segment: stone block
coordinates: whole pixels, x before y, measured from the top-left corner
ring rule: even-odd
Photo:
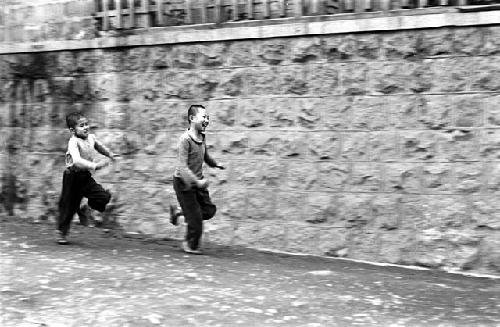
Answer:
[[[420,222],[424,219],[424,209],[422,204],[424,200],[422,195],[410,194],[402,194],[399,201],[400,217],[401,217],[400,224],[401,228],[406,230],[415,230]]]
[[[281,141],[276,144],[276,150],[278,155],[282,158],[292,158],[294,159],[307,158],[308,156],[309,147],[313,141],[310,138],[313,134],[302,132],[281,132]]]
[[[249,134],[248,146],[249,148],[249,154],[254,157],[269,158],[275,157],[277,154],[277,144],[280,144],[282,139],[282,135],[278,133],[273,133],[266,131],[254,131]]]
[[[484,104],[485,127],[500,127],[500,108],[497,103],[500,103],[500,95],[493,94],[484,98]]]
[[[370,159],[369,133],[365,132],[346,132],[342,134],[342,140],[341,159],[351,161],[366,161]]]
[[[319,107],[322,112],[322,127],[331,130],[342,130],[349,129],[351,125],[354,97],[348,97],[341,96],[337,97],[323,98],[317,103]]]
[[[484,34],[484,45],[482,49],[482,54],[489,55],[496,55],[500,53],[500,27],[496,26],[491,26],[483,32]]]
[[[465,27],[463,28],[457,28],[453,30],[454,37],[453,40],[455,53],[462,55],[475,56],[480,55],[483,51],[483,43],[484,37],[483,33],[484,29],[475,27]]]
[[[381,166],[375,163],[364,163],[356,162],[352,164],[352,165],[348,183],[348,191],[353,192],[376,192],[382,190],[382,185]]]
[[[373,217],[375,225],[375,229],[381,229],[383,232],[395,230],[401,228],[401,223],[400,208],[399,204],[401,200],[402,196],[397,194],[379,194],[378,196],[374,197],[372,203],[372,207]]]
[[[470,73],[471,85],[471,89],[474,91],[500,91],[500,56],[484,56],[486,57],[481,57],[475,60],[475,64],[472,68]]]
[[[422,186],[423,192],[428,194],[453,193],[455,189],[455,182],[453,170],[453,165],[449,163],[428,163],[423,165],[421,169],[422,177]]]
[[[347,191],[353,189],[352,185],[348,185],[352,182],[353,177],[354,179],[351,165],[345,163],[331,162],[319,162],[317,167],[317,175],[318,180],[317,185],[321,190],[330,191]]]
[[[358,130],[386,130],[392,127],[391,117],[385,103],[385,97],[372,97],[359,97],[355,98],[352,104],[352,109],[350,114],[351,122],[351,129]]]
[[[282,188],[287,188],[293,190],[308,190],[315,189],[318,179],[317,174],[316,176],[317,167],[316,163],[308,161],[302,161],[290,160],[285,162],[287,175],[285,182]]]
[[[131,111],[134,109],[130,107],[129,103],[119,102],[105,102],[102,106],[103,113],[102,113],[105,118],[105,128],[112,129],[127,129],[130,125]],[[161,117],[158,118],[161,119]]]
[[[442,133],[442,137],[439,146],[441,150],[441,157],[446,160],[452,161],[471,160],[478,160],[479,156],[480,132],[475,130],[464,130],[455,130]]]
[[[326,58],[328,62],[342,62],[354,60],[356,59],[357,49],[358,44],[355,36],[351,35],[333,35],[323,37],[323,51]]]
[[[306,209],[307,197],[307,193],[302,193],[294,191],[283,190],[277,193],[277,203],[275,215],[276,219],[281,221],[286,224],[293,222],[303,222],[310,216],[310,212]]]
[[[481,95],[464,95],[462,96],[456,96],[451,100],[451,104],[455,106],[455,114],[454,112],[455,120],[455,126],[460,127],[482,127],[484,119],[484,109],[487,98]]]
[[[407,86],[410,92],[419,93],[428,92],[434,88],[434,84],[436,80],[434,73],[432,69],[432,60],[422,60],[424,61],[413,62],[408,65],[407,70],[407,80],[408,78]]]
[[[379,261],[380,245],[379,234],[372,231],[368,229],[362,228],[357,228],[349,230],[347,241],[348,245],[348,250],[347,254],[349,258],[360,260],[364,260],[368,261],[373,262]]]
[[[307,94],[309,90],[308,79],[307,75],[308,71],[304,66],[300,65],[291,65],[287,66],[281,66],[277,68],[277,75],[279,93],[287,95],[303,95]]]
[[[193,92],[194,90],[193,97],[196,99],[201,99],[206,100],[211,99],[216,97],[216,93],[219,86],[220,80],[220,72],[213,70],[200,70],[194,79],[193,88]]]
[[[500,230],[500,222],[498,219],[497,214],[500,209],[500,205],[495,194],[487,194],[485,195],[475,195],[471,197],[470,202],[470,208],[471,216],[470,223],[472,227],[477,229],[496,230]]]
[[[417,246],[414,231],[410,229],[411,230],[392,230],[378,235],[379,248],[378,259],[380,261],[394,264],[413,265],[415,262],[415,254]]]
[[[308,153],[310,157],[316,160],[337,160],[341,158],[341,136],[338,132],[324,131],[320,131],[308,134]],[[346,156],[347,155],[351,154],[346,152]],[[347,151],[350,152],[349,148]]]
[[[387,162],[398,161],[400,158],[398,143],[398,134],[394,131],[381,131],[370,133],[369,138],[369,143],[371,159],[375,161],[382,162]]]
[[[264,95],[277,95],[282,93],[281,84],[282,83],[279,77],[279,73],[276,67],[253,67],[244,69],[242,73],[243,77],[247,84],[247,91],[249,96]]]
[[[414,161],[427,161],[434,160],[440,156],[438,145],[442,138],[442,137],[439,133],[431,131],[407,131],[400,139],[400,146],[403,159]]]
[[[335,224],[336,226],[340,226],[352,229],[359,229],[374,223],[373,216],[372,203],[375,196],[371,194],[355,193],[343,193],[337,195],[337,216]]]
[[[242,112],[242,102],[235,100],[215,100],[205,104],[205,107],[209,116],[209,129],[214,131],[225,130],[231,130],[235,129],[240,128],[241,124],[245,124],[246,119],[242,117],[247,117]],[[185,122],[187,126],[187,118]],[[187,112],[187,105],[186,107],[186,114]]]
[[[356,34],[357,46],[357,54],[356,59],[363,61],[371,61],[376,60],[380,57],[380,53],[381,45],[380,47],[381,40],[380,36],[375,34]]]
[[[369,68],[368,64],[362,63],[353,63],[351,64],[341,64],[340,70],[340,74],[342,94],[347,95],[363,95],[369,92]]]
[[[189,69],[193,69],[199,67],[199,58],[200,54],[199,49],[196,45],[190,45],[177,45],[172,48],[172,52],[170,53],[172,65],[172,67],[178,68]]]
[[[269,126],[275,128],[280,128],[285,129],[293,128],[298,126],[298,118],[300,107],[299,103],[296,99],[288,98],[273,98],[268,101],[266,111],[269,118]]]
[[[286,231],[286,246],[285,250],[289,252],[298,253],[316,254],[321,254],[321,250],[319,248],[319,238],[320,228],[313,226],[307,225],[304,223],[287,223],[285,227]]]
[[[245,155],[249,149],[249,138],[245,132],[219,132],[217,135],[217,151],[223,155],[228,155],[226,154],[235,155]]]
[[[242,188],[256,186],[262,186],[261,181],[262,183],[261,166],[260,161],[250,159],[245,161],[238,161],[232,162],[230,169],[229,175],[230,183],[235,184]]]
[[[238,221],[235,225],[233,244],[238,245],[250,246],[265,249],[284,250],[287,242],[286,237],[286,226],[276,221],[271,221],[264,223],[260,220],[256,221],[246,220],[248,221]]]
[[[425,57],[431,57],[450,56],[454,54],[454,34],[452,29],[444,28],[439,29],[426,29],[419,32],[419,40],[420,42],[418,46],[419,54]]]
[[[421,193],[421,164],[415,163],[385,163],[384,166],[384,185],[385,191],[389,192],[414,193]]]
[[[369,87],[372,92],[376,94],[396,94],[407,93],[409,88],[408,82],[408,73],[407,69],[401,69],[402,67],[410,65],[408,62],[390,61],[388,62],[374,63],[369,66]]]
[[[348,243],[347,242],[347,233],[345,229],[337,228],[326,227],[319,229],[318,235],[318,246],[319,250],[322,255],[337,257],[342,257],[346,256],[347,252]]]
[[[481,130],[480,143],[480,153],[481,157],[487,159],[491,160],[495,160],[500,158],[500,130],[496,129]]]
[[[265,41],[259,42],[254,50],[255,52],[256,60],[255,64],[277,65],[285,63],[289,61],[290,51],[290,46],[288,41],[284,39],[273,39],[275,40]]]
[[[415,221],[417,230],[423,231],[429,228],[434,228],[440,230],[445,230],[449,228],[460,228],[468,224],[470,220],[470,210],[464,197],[456,195],[427,195],[422,197],[422,201],[423,220],[419,221]]]
[[[205,222],[204,227],[203,242],[212,242],[218,244],[230,245],[232,244],[235,232],[235,225],[233,221],[228,219],[222,219],[218,217],[214,217],[216,218]]]
[[[381,58],[391,60],[408,59],[410,60],[415,59],[419,56],[419,35],[411,31],[397,32],[393,32],[387,33],[382,36],[381,45]]]
[[[25,145],[29,147],[30,151],[47,153],[48,152],[55,152],[59,155],[63,156],[67,149],[67,143],[70,137],[69,132],[65,129],[52,130],[38,129],[34,129],[30,131],[29,139],[27,139],[27,144]]]
[[[223,190],[224,205],[220,208],[219,213],[223,216],[229,218],[227,219],[244,220],[247,216],[247,207],[248,197],[245,188],[240,185],[236,184],[231,181],[230,180]]]
[[[455,175],[456,181],[456,190],[460,193],[470,194],[473,193],[477,193],[481,191],[485,182],[484,169],[483,164],[478,162],[467,163],[465,162],[459,162],[454,164]]]
[[[260,172],[260,179],[258,182],[265,187],[278,188],[284,184],[286,176],[286,170],[284,169],[282,161],[278,160],[272,160],[268,161],[262,161],[259,166]]]
[[[234,69],[230,70],[218,70],[214,79],[213,82],[217,84],[213,95],[216,97],[220,97],[224,98],[231,97],[236,97],[240,96],[244,94],[248,94],[247,89],[247,85],[246,83],[243,69]]]
[[[306,76],[309,94],[319,96],[323,95],[326,96],[334,95],[338,95],[342,93],[340,86],[340,71],[341,66],[338,64],[323,63],[321,64],[309,64],[309,70]]]
[[[430,61],[432,72],[434,76],[434,82],[431,91],[440,92],[462,92],[468,90],[469,88],[470,75],[475,61],[467,57],[450,57],[452,58],[437,59]]]
[[[169,184],[173,188],[172,184],[173,182],[173,175],[178,162],[176,158],[160,156],[155,156],[148,160],[155,161],[156,164],[154,168],[154,182],[159,183],[165,184]]]
[[[230,42],[228,46],[227,52],[226,54],[228,58],[228,66],[251,66],[256,62],[256,58],[254,53],[255,47],[255,41],[236,41],[234,42]]]
[[[237,119],[238,126],[242,125],[248,128],[265,128],[269,126],[270,114],[269,114],[271,110],[278,110],[282,107],[286,107],[286,105],[282,105],[277,101],[275,99],[259,98],[251,98],[247,99],[242,99],[238,101],[238,108],[233,111],[231,116],[232,120],[232,127]],[[273,104],[278,102],[278,109]]]
[[[291,52],[290,55],[290,59],[292,62],[303,63],[312,62],[316,62],[322,60],[322,43],[320,38],[316,37],[308,38],[296,38],[290,39],[289,47]]]
[[[311,130],[316,129],[321,126],[322,114],[321,99],[317,98],[299,98],[292,102],[296,105],[298,110],[297,115],[297,122],[300,127]]]
[[[199,83],[199,79],[196,73],[189,71],[185,71],[169,70],[164,73],[157,75],[162,77],[158,84],[155,84],[158,86],[158,90],[162,90],[165,99],[188,99],[192,101],[197,93],[195,89],[195,84]]]
[[[500,191],[500,165],[498,165],[498,162],[493,161],[491,162],[484,162],[484,168],[483,185],[485,189],[488,193],[494,193]]]
[[[246,217],[242,218],[250,219],[267,221],[276,219],[277,199],[277,190],[273,188],[263,188],[257,189],[251,188],[253,189],[247,189],[246,196],[247,194],[247,208]]]

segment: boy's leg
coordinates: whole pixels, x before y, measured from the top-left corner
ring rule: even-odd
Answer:
[[[208,220],[214,217],[216,212],[216,205],[212,203],[212,202],[209,195],[209,191],[206,189],[197,189],[196,192],[197,200],[200,206],[203,220]]]
[[[181,179],[174,178],[174,188],[179,203],[183,212],[187,226],[185,240],[191,249],[196,250],[199,246],[199,242],[202,235],[203,227],[202,212],[199,204],[197,200],[196,190],[195,189],[184,191]]]
[[[100,212],[105,212],[106,206],[109,202],[111,198],[111,194],[107,191],[99,184],[94,180],[90,174],[85,178],[85,184],[82,191],[83,196],[88,199],[88,204],[91,208]]]
[[[59,202],[59,214],[57,222],[57,228],[60,233],[63,238],[68,234],[73,217],[79,205],[82,198],[80,191],[80,180],[78,174],[67,169],[63,175],[63,182],[61,196]]]

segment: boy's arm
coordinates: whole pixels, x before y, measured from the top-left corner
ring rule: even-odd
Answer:
[[[188,165],[189,149],[189,142],[187,139],[181,138],[178,145],[178,166],[181,177],[186,185],[196,185],[197,179],[196,175],[190,170]]]
[[[115,154],[113,153],[105,146],[95,138],[94,139],[94,147],[96,151],[105,156],[113,160],[114,160],[114,158]]]
[[[97,166],[97,163],[92,162],[88,160],[81,158],[77,142],[77,141],[73,138],[69,140],[68,145],[68,152],[70,155],[74,166],[75,166],[82,169],[92,170],[96,170]]]
[[[225,167],[224,166],[217,163],[215,159],[214,159],[209,155],[208,151],[205,146],[205,153],[204,160],[207,165],[211,167],[215,167],[221,169],[225,169]]]

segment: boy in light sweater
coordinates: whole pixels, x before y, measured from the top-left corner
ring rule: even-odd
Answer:
[[[203,230],[203,220],[211,219],[216,214],[216,207],[211,201],[208,190],[208,181],[204,178],[203,171],[203,162],[207,163],[210,167],[215,167],[221,169],[225,169],[222,165],[218,164],[207,152],[205,141],[205,130],[208,125],[209,118],[206,109],[201,105],[192,105],[188,110],[187,116],[189,124],[189,129],[180,136],[178,146],[178,163],[173,176],[173,184],[175,192],[187,225],[185,239],[181,246],[186,253],[195,254],[203,254],[199,248]],[[172,223],[177,224],[176,219],[179,213],[171,209],[171,219]]]
[[[94,162],[96,151],[113,160],[115,155],[96,139],[95,135],[89,133],[89,126],[87,118],[79,112],[67,114],[66,119],[67,126],[72,134],[68,142],[68,148],[66,154],[66,168],[63,175],[63,182],[61,195],[59,203],[59,215],[57,221],[57,227],[58,235],[57,242],[60,244],[68,244],[67,237],[73,217],[79,208],[82,197],[88,198],[88,205],[99,212],[103,212],[111,198],[110,193],[106,190],[92,178],[92,172],[100,169],[108,165],[109,161],[105,159]]]

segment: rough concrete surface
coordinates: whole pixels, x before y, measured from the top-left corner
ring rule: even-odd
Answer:
[[[101,228],[90,228],[74,225],[70,239],[72,244],[65,246],[57,245],[54,240],[53,226],[46,224],[28,224],[11,218],[0,221],[0,324],[4,327],[69,326],[120,326],[364,326],[500,326],[500,290],[498,279],[470,277],[429,270],[413,270],[396,267],[381,267],[337,259],[324,259],[316,257],[265,253],[243,248],[204,244],[205,255],[197,256],[187,255],[180,251],[178,241],[167,239],[129,238],[115,230],[105,233]]]

